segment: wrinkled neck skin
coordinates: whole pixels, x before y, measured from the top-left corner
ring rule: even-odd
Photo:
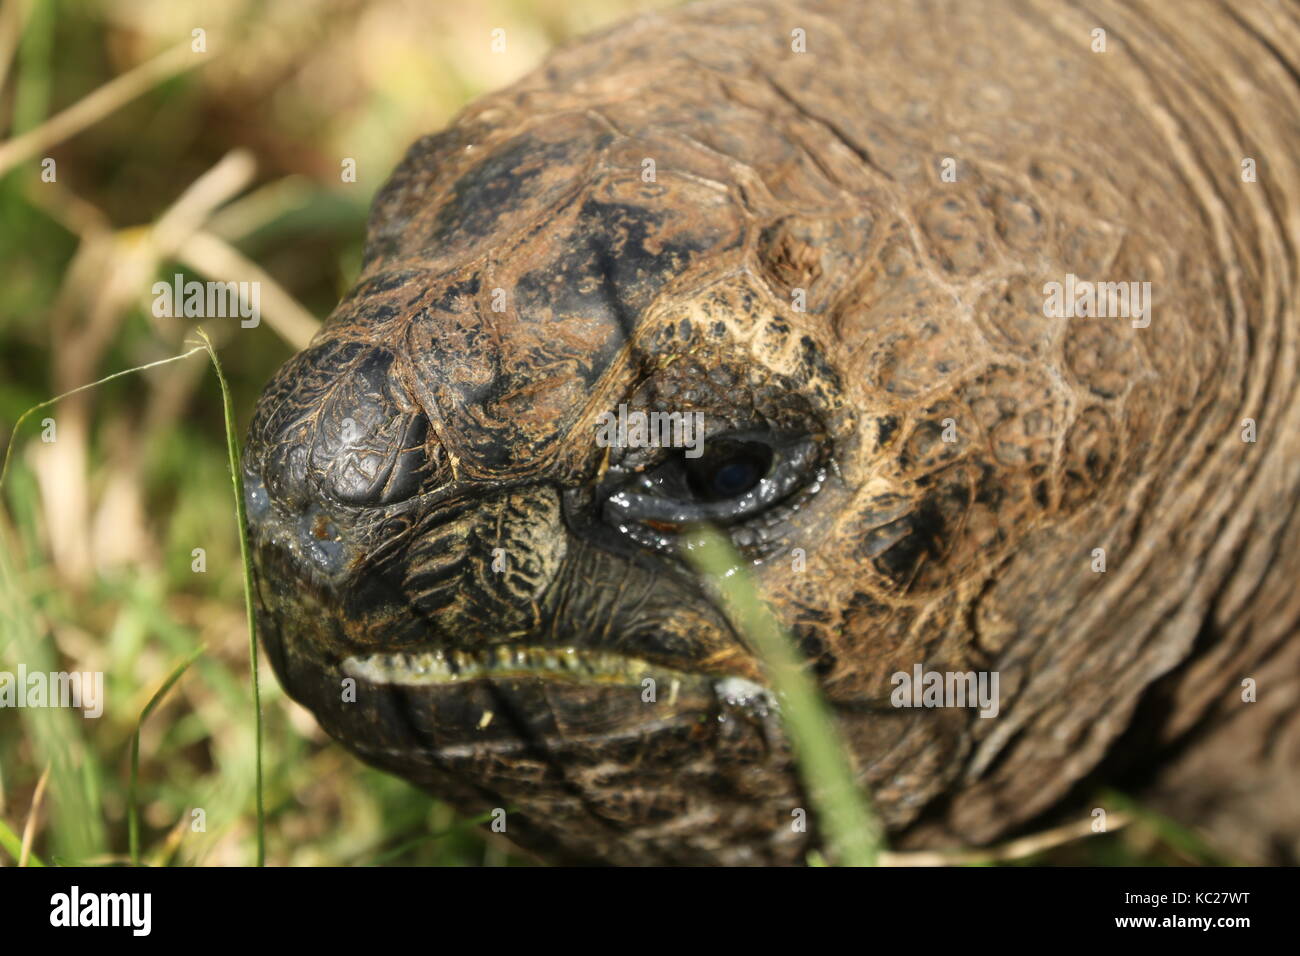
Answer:
[[[1300,674],[1295,647],[1300,605],[1291,585],[1300,573],[1300,394],[1297,390],[1297,231],[1300,227],[1300,13],[1286,4],[1008,3],[1009,15],[953,15],[947,40],[910,33],[908,52],[933,57],[945,122],[929,127],[931,155],[975,151],[975,174],[951,192],[971,215],[959,228],[928,230],[923,199],[909,230],[932,248],[921,274],[962,301],[939,337],[954,343],[973,320],[990,367],[1019,359],[1017,410],[981,431],[995,462],[1046,464],[1046,508],[1031,467],[1000,470],[1001,502],[982,515],[978,490],[961,518],[929,597],[845,625],[876,653],[883,642],[898,648],[874,661],[876,677],[919,658],[999,671],[1006,709],[999,720],[971,720],[955,734],[944,809],[912,826],[904,845],[987,840],[1051,807],[1074,785],[1164,761],[1163,748],[1177,743],[1173,765],[1155,775],[1148,796],[1169,812],[1199,814],[1240,859],[1291,861],[1300,850],[1300,806],[1279,796],[1297,785],[1294,701]],[[1150,326],[1087,317],[1030,323],[1010,309],[1020,271],[1040,277],[1152,282]],[[864,132],[867,150],[906,165],[916,141],[895,142],[875,129]],[[1256,706],[1241,700],[1245,677],[1272,684],[1272,700]],[[878,68],[899,87],[898,115],[907,113],[908,70]],[[849,42],[872,43],[878,23],[865,16]],[[845,472],[868,485],[879,475],[866,458]],[[1252,833],[1239,819],[1252,814],[1275,821]],[[855,339],[876,339],[870,309]],[[869,408],[875,396],[869,384],[850,404]],[[1249,421],[1265,429],[1253,443],[1243,440]],[[1106,30],[1104,53],[1083,41]],[[962,539],[979,542],[962,568]],[[1032,426],[1049,448],[1027,448]],[[1096,548],[1105,548],[1105,573],[1094,571]],[[1048,228],[1018,235],[1041,214]],[[995,239],[982,246],[990,213]],[[978,398],[958,407],[981,415]],[[960,244],[945,260],[943,242]]]
[[[488,646],[508,632],[534,643],[572,639],[674,668],[673,674],[763,679],[752,652],[679,562],[600,523],[597,490],[612,460],[591,441],[601,415],[618,407],[703,412],[711,435],[764,422],[815,437],[824,474],[798,510],[740,540],[763,596],[810,661],[897,847],[987,843],[1056,810],[1085,816],[1090,783],[1141,768],[1157,806],[1204,816],[1249,860],[1295,853],[1300,811],[1277,798],[1297,783],[1287,704],[1297,693],[1300,550],[1300,394],[1297,385],[1296,249],[1300,217],[1300,15],[1288,4],[998,2],[706,4],[640,20],[562,50],[534,75],[469,107],[448,132],[419,141],[375,201],[363,276],[315,342],[270,385],[251,430],[248,469],[262,624],[280,680],[353,750],[472,810],[522,805],[528,828],[512,837],[555,858],[634,862],[800,862],[815,834],[790,833],[791,809],[806,805],[775,723],[712,719],[682,751],[665,742],[713,704],[708,683],[686,675],[651,747],[609,699],[605,741],[563,727],[528,759],[470,746],[414,748],[379,705],[362,722],[335,699],[341,660],[429,640]],[[926,671],[997,674],[998,710],[891,706],[896,674]],[[1044,314],[1051,283],[1135,283],[1144,307],[1134,316]],[[468,697],[412,715],[451,735],[478,703]],[[307,553],[290,539],[308,518],[339,544]],[[518,696],[517,709],[563,725],[561,705]],[[387,462],[381,489],[352,451],[362,444]],[[511,554],[512,575],[490,571],[496,546]],[[654,189],[641,179],[645,156],[658,163]],[[1244,678],[1262,688],[1255,704],[1241,701]],[[791,52],[792,29],[806,32],[807,53]]]
[[[1290,3],[1145,3],[1079,5],[1130,49],[1116,59],[1115,79],[1129,90],[1171,161],[1163,175],[1177,178],[1209,255],[1200,268],[1186,260],[1163,281],[1170,286],[1203,268],[1212,297],[1184,312],[1175,299],[1144,334],[1145,351],[1172,350],[1183,367],[1158,378],[1165,419],[1151,438],[1160,449],[1144,483],[1135,481],[1108,518],[1109,540],[1124,543],[1118,569],[1066,623],[1067,640],[1111,658],[1101,668],[1117,699],[1097,715],[1084,740],[1103,740],[1128,721],[1095,778],[1136,767],[1144,800],[1177,819],[1193,819],[1230,860],[1294,864],[1300,857],[1300,721],[1294,703],[1300,690],[1300,600],[1291,584],[1300,574],[1300,395],[1297,390],[1297,278],[1300,266],[1300,8]],[[1188,256],[1180,236],[1153,217],[1166,245]],[[1079,22],[1058,10],[1056,22]],[[1151,679],[1139,697],[1130,689]]]

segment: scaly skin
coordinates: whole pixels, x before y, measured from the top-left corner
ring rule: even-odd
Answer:
[[[985,843],[1071,802],[1071,788],[1139,765],[1153,772],[1153,800],[1230,841],[1231,855],[1260,862],[1300,858],[1297,622],[1300,618],[1300,406],[1295,295],[1300,135],[1300,15],[1285,3],[919,2],[718,3],[637,20],[559,52],[526,80],[471,105],[447,131],[418,141],[375,201],[362,277],[312,344],[270,383],[251,426],[246,465],[263,637],[284,687],[352,750],[472,812],[510,807],[509,836],[557,862],[800,863],[817,836],[791,827],[792,810],[805,806],[779,726],[753,700],[727,701],[720,678],[762,679],[753,656],[668,546],[671,521],[633,540],[601,515],[614,481],[660,459],[595,443],[598,415],[616,408],[704,412],[709,438],[741,432],[804,436],[817,452],[790,504],[730,529],[768,602],[810,660],[897,846]],[[592,683],[517,673],[435,687],[389,685],[342,662],[383,651],[498,647],[599,648],[650,668]],[[1002,701],[995,719],[964,709],[894,709],[890,675],[925,669],[998,671]],[[1151,321],[1045,317],[1043,285],[1072,273],[1085,280],[1151,282]],[[1259,702],[1240,701],[1244,677],[1259,679]],[[643,674],[657,677],[656,701],[642,700]],[[1244,157],[1257,161],[1258,182],[1243,182]],[[1245,418],[1256,420],[1259,441],[1242,442]],[[1092,51],[1095,27],[1107,30],[1107,52]],[[342,700],[346,676],[358,679],[356,702]],[[791,51],[793,29],[805,31],[807,53]]]

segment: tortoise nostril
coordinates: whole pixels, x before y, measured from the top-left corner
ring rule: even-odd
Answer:
[[[301,551],[320,571],[330,575],[338,574],[344,570],[348,559],[348,549],[345,545],[338,527],[328,515],[318,510],[314,510],[302,517],[297,526],[296,543]]]
[[[264,483],[258,475],[245,467],[243,477],[243,484],[246,514],[250,522],[262,520],[270,511],[270,498]]]
[[[260,478],[251,494],[264,496],[296,515],[323,501],[358,507],[398,504],[432,486],[439,459],[428,446],[431,430],[427,416],[395,379],[394,354],[387,348],[326,341],[315,345],[286,364],[266,389],[251,424],[247,452],[248,472]],[[250,508],[260,518],[267,503],[250,499]]]

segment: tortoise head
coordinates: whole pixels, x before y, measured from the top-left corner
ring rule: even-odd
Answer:
[[[802,826],[804,800],[756,658],[684,560],[680,546],[697,522],[722,527],[832,700],[887,824],[899,829],[953,781],[970,746],[970,712],[919,712],[890,707],[891,675],[920,663],[972,666],[968,605],[996,548],[1008,549],[1033,497],[1034,457],[1054,442],[1051,400],[992,372],[975,380],[981,402],[1018,390],[1014,407],[1039,425],[1005,430],[1016,472],[985,458],[969,434],[944,442],[945,418],[970,419],[951,404],[925,399],[927,384],[971,363],[957,306],[927,281],[896,231],[883,229],[888,202],[799,212],[784,202],[755,208],[701,149],[686,149],[647,183],[635,149],[579,113],[507,139],[467,122],[416,144],[375,202],[362,277],[315,340],[269,383],[251,423],[244,473],[262,633],[282,685],[358,755],[474,812],[507,809],[507,834],[554,859],[623,862],[788,862],[800,860],[814,836]],[[867,312],[884,325],[870,350],[847,335]],[[888,320],[925,300],[925,326]],[[848,286],[867,261],[871,297]]]
[[[595,160],[610,148],[609,135],[578,120],[506,141],[457,177],[447,155],[464,153],[454,133],[418,143],[378,199],[362,278],[315,341],[280,370],[258,404],[248,438],[244,482],[255,557],[260,629],[281,683],[336,737],[363,757],[471,810],[508,809],[507,834],[556,858],[619,861],[797,860],[809,834],[790,824],[802,801],[756,660],[682,560],[680,541],[696,521],[721,525],[746,559],[785,578],[834,514],[836,445],[856,432],[831,368],[761,279],[746,271],[753,220],[727,193],[675,176],[647,186],[637,169]],[[432,169],[451,180],[429,197]]]

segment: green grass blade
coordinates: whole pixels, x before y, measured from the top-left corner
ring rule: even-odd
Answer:
[[[265,865],[265,813],[263,789],[263,757],[262,752],[263,730],[260,697],[256,626],[253,604],[253,579],[247,532],[247,522],[241,476],[242,471],[240,453],[234,422],[233,406],[228,385],[215,348],[207,334],[200,328],[195,331],[204,344],[218,377],[222,396],[228,455],[230,465],[244,578],[245,606],[248,628],[248,645],[254,712],[256,815],[256,866]]]
[[[1148,808],[1135,799],[1113,788],[1105,788],[1098,798],[1103,805],[1116,807],[1153,832],[1162,842],[1200,865],[1213,866],[1237,866],[1242,864],[1232,859],[1213,847],[1191,829],[1164,815]]]
[[[687,560],[719,592],[734,626],[756,649],[765,673],[779,698],[782,718],[791,739],[802,776],[835,862],[841,865],[874,866],[884,845],[883,830],[856,781],[831,713],[787,635],[760,598],[744,564],[727,539],[711,527],[694,528],[683,552]]]
[[[481,814],[477,817],[461,820],[452,826],[432,833],[425,833],[401,842],[396,846],[376,856],[368,865],[373,866],[382,866],[391,861],[399,858],[411,849],[446,838],[492,820],[496,810]],[[512,807],[507,813],[515,812]]]
[[[130,774],[128,794],[128,819],[130,856],[133,865],[140,865],[138,785],[140,737],[141,728],[144,722],[172,687],[204,651],[204,647],[199,647],[175,667],[171,673],[146,704],[141,713],[136,724],[132,740]]]
[[[21,860],[22,839],[0,818],[0,846],[17,862]],[[43,867],[47,865],[34,853],[28,852],[27,862],[28,866]]]
[[[197,347],[184,353],[143,365],[127,369],[111,374],[91,383],[77,387],[33,406],[24,411],[16,421],[9,437],[2,463],[0,463],[0,490],[3,489],[15,440],[24,421],[37,411],[51,406],[69,396],[94,388],[118,378],[181,360],[204,350],[204,347]]]

